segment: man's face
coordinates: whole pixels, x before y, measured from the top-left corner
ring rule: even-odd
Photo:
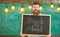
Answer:
[[[39,12],[40,8],[40,6],[38,5],[33,5],[33,12]]]

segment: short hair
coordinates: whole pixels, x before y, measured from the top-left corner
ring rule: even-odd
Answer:
[[[33,5],[40,5],[40,3],[38,2],[33,2]]]

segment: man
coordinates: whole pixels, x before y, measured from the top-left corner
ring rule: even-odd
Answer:
[[[38,2],[34,2],[32,7],[33,11],[33,13],[35,16],[39,15],[40,10],[40,6]]]
[[[40,11],[40,6],[38,2],[34,2],[32,7],[33,11],[33,15],[38,16]],[[29,37],[27,35],[23,35],[21,32],[21,37]],[[47,34],[47,37],[51,37],[50,33],[48,36]]]

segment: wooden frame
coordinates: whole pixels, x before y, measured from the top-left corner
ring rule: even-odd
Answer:
[[[40,17],[40,15],[43,16],[50,16],[50,25],[49,30],[49,34],[51,34],[51,15],[49,14],[39,14]],[[22,14],[22,18],[21,27],[21,34],[23,30],[23,15],[34,15],[32,14]],[[24,35],[35,36],[35,34],[22,34]],[[46,35],[40,35],[36,34],[36,36],[48,36]]]

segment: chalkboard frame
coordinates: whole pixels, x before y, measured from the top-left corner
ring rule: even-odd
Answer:
[[[34,35],[39,36],[46,36],[48,35],[44,35],[32,34],[24,34],[22,33],[23,29],[23,16],[26,15],[35,15],[33,14],[22,14],[22,18],[21,22],[22,20],[21,25],[21,33],[24,35],[36,36]],[[50,25],[49,30],[49,34],[51,34],[51,15],[49,14],[40,14],[37,16],[50,16]]]

